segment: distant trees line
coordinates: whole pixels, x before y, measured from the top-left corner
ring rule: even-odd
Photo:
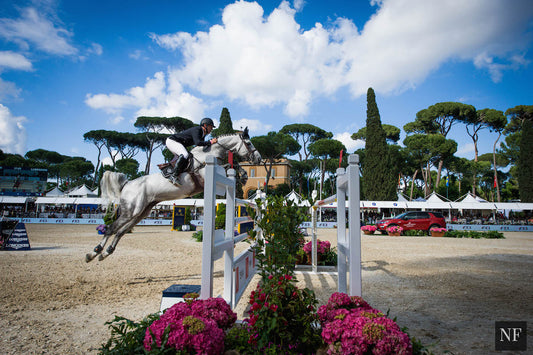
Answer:
[[[488,108],[478,110],[474,106],[457,102],[440,102],[418,111],[413,121],[406,123],[403,128],[407,135],[400,146],[400,128],[387,124],[382,124],[373,89],[369,88],[367,94],[367,114],[365,127],[352,134],[351,139],[365,141],[365,147],[354,152],[360,155],[362,198],[369,200],[395,200],[399,185],[410,199],[428,195],[433,191],[454,200],[469,191],[488,200],[499,201],[519,199],[523,202],[533,202],[533,106],[518,105],[503,112]],[[135,123],[136,133],[105,130],[93,130],[84,134],[84,140],[94,145],[98,151],[96,166],[84,158],[64,156],[56,152],[39,149],[27,152],[24,156],[0,152],[0,165],[49,168],[49,177],[55,178],[60,187],[74,186],[84,183],[94,187],[105,170],[120,171],[133,178],[150,173],[151,161],[171,160],[171,155],[163,143],[169,135],[197,125],[190,120],[180,117],[138,117]],[[305,196],[323,185],[323,196],[335,193],[334,178],[339,165],[340,151],[344,152],[341,165],[346,166],[347,149],[340,141],[333,139],[333,133],[311,124],[290,124],[265,135],[252,137],[252,142],[262,155],[268,172],[266,186],[272,178],[270,173],[276,160],[290,156],[291,168],[290,184],[270,189],[270,193],[285,194],[293,188]],[[472,160],[456,156],[457,142],[449,137],[451,128],[456,125],[463,126],[467,135],[471,137],[475,152]],[[223,107],[218,126],[212,133],[214,137],[235,132],[228,109]],[[479,145],[483,132],[497,132],[492,152],[479,152]],[[146,160],[145,168],[139,171],[139,164],[135,158],[140,152],[144,152]],[[103,156],[109,157],[113,165],[102,166]],[[162,155],[153,155],[158,150]]]

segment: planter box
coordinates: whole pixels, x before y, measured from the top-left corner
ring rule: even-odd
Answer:
[[[393,233],[389,232],[388,235],[391,236],[400,236],[401,234],[402,233],[398,232]]]
[[[372,231],[368,231],[364,230],[363,233],[366,235],[372,235],[376,232]]]
[[[443,237],[445,233],[446,232],[436,232],[432,231],[431,234],[432,237]]]

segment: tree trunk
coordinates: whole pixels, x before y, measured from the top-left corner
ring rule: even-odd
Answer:
[[[499,135],[493,146],[493,158],[494,178],[494,182],[496,186],[496,190],[497,202],[501,202],[501,199],[499,187],[497,172],[496,157],[496,146],[501,136],[502,132],[500,130]]]
[[[412,183],[411,187],[410,196],[409,200],[412,201],[413,194],[414,188],[414,184],[418,171],[418,169],[416,169],[412,177]]]
[[[440,160],[438,165],[438,169],[437,174],[435,186],[439,186],[441,178],[441,174],[443,165],[443,160]]]

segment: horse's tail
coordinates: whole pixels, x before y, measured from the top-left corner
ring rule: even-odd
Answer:
[[[114,172],[109,171],[105,171],[102,177],[100,185],[101,191],[101,197],[110,203],[118,203],[120,198],[121,191],[124,186],[128,181],[128,180],[125,174]]]

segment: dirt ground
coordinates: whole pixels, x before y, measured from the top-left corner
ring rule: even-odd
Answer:
[[[163,290],[173,284],[201,284],[201,245],[191,238],[192,232],[171,232],[169,226],[138,226],[120,242],[115,253],[103,262],[95,261],[87,264],[84,259],[85,253],[92,249],[100,239],[92,225],[58,225],[27,224],[32,251],[0,251],[0,346],[2,354],[94,354],[109,337],[109,329],[103,324],[118,315],[137,320],[159,310]],[[502,354],[494,350],[494,322],[502,320],[528,321],[530,329],[533,323],[533,233],[505,233],[506,239],[496,240],[416,237],[362,236],[363,297],[374,307],[395,316],[399,325],[407,327],[410,334],[419,338],[427,345],[437,343],[432,349],[437,355],[448,351],[454,354]],[[337,288],[335,277],[329,274],[298,275],[301,284],[313,288],[322,305]],[[215,264],[214,295],[222,294],[222,264],[220,260]],[[320,230],[319,239],[336,243],[336,230]],[[246,293],[237,308],[240,319],[247,299]],[[533,338],[528,336],[528,350],[533,349]]]

